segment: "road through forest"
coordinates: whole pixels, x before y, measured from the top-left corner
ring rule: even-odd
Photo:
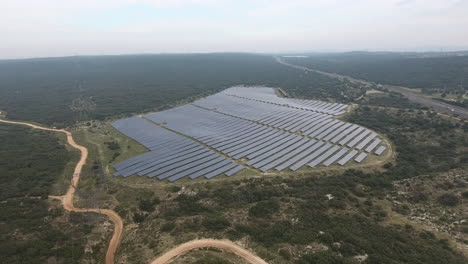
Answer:
[[[88,149],[80,145],[75,142],[72,135],[69,131],[62,129],[52,129],[24,122],[9,121],[0,119],[0,122],[11,124],[22,125],[32,127],[33,129],[37,129],[62,133],[66,134],[68,144],[74,148],[79,150],[81,154],[79,162],[76,164],[70,185],[65,195],[61,196],[51,196],[51,198],[56,198],[61,200],[64,208],[69,211],[76,212],[92,212],[102,214],[108,216],[110,220],[114,223],[114,231],[106,253],[105,264],[113,264],[115,253],[119,245],[123,229],[123,222],[119,215],[112,210],[95,208],[76,208],[73,203],[74,196],[76,188],[78,185],[82,169],[86,162],[88,154]]]
[[[406,97],[411,101],[427,107],[432,108],[437,111],[443,113],[457,116],[468,120],[468,110],[464,108],[452,105],[439,101],[433,99],[429,97],[422,94],[412,92],[410,88],[388,85],[382,85],[386,88],[391,91],[399,93]],[[314,72],[334,78],[341,79],[339,80],[345,79],[366,85],[371,85],[371,82],[359,79],[357,79],[347,76],[334,73],[326,72],[309,68],[302,66],[297,65],[286,62],[279,57],[275,56],[277,62],[286,66],[295,68],[300,70]]]
[[[62,129],[52,129],[24,122],[9,121],[0,119],[0,122],[11,124],[28,126],[37,129],[62,133],[66,134],[68,144],[80,151],[81,155],[79,162],[76,164],[70,185],[65,195],[61,196],[49,196],[52,198],[61,199],[64,209],[75,212],[92,212],[106,215],[114,224],[114,232],[107,250],[105,264],[113,264],[116,251],[120,242],[123,230],[123,222],[119,215],[114,211],[109,209],[87,208],[78,208],[74,207],[73,201],[76,188],[78,185],[82,169],[86,162],[88,155],[88,148],[79,145],[75,142],[72,135],[69,131]],[[244,259],[252,264],[268,264],[266,262],[254,254],[228,240],[200,239],[187,242],[177,246],[162,255],[151,262],[151,264],[165,264],[170,262],[179,256],[195,249],[212,248],[216,248],[230,252]]]

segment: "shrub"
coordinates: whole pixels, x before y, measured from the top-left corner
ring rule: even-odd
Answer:
[[[167,222],[161,226],[161,230],[159,231],[164,232],[169,232],[173,230],[175,228],[176,224],[172,222]]]
[[[279,202],[275,200],[268,200],[266,201],[261,201],[257,203],[252,207],[249,210],[249,216],[254,217],[267,217],[272,214],[278,211],[280,207]]]
[[[202,224],[207,230],[216,231],[221,231],[230,226],[231,226],[231,223],[225,218],[221,216],[212,216],[214,217],[207,216],[209,217],[205,218]]]
[[[451,207],[456,206],[459,202],[459,198],[455,195],[451,193],[445,193],[438,197],[437,201],[441,204],[445,206],[447,206]]]

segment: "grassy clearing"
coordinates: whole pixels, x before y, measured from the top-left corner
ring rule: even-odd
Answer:
[[[451,93],[446,93],[436,92],[429,95],[432,96],[430,97],[441,99],[451,100],[458,101],[459,97],[462,97],[457,94]],[[446,96],[441,96],[444,94]]]
[[[92,157],[99,157],[100,164],[107,176],[113,173],[112,165],[127,159],[146,152],[148,151],[147,149],[132,139],[122,134],[112,127],[109,122],[104,122],[92,121],[84,123],[77,131],[76,134],[85,144],[94,146],[96,153]]]

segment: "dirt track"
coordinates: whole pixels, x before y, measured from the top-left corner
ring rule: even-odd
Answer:
[[[74,207],[73,200],[76,186],[78,185],[82,169],[86,162],[88,154],[87,148],[77,144],[74,140],[71,133],[63,129],[55,129],[47,128],[28,123],[2,120],[0,118],[0,122],[28,126],[37,129],[62,133],[66,134],[68,144],[77,149],[81,152],[81,157],[78,163],[76,164],[70,185],[65,195],[58,197],[51,197],[61,199],[64,209],[75,212],[93,212],[103,214],[109,217],[114,224],[114,232],[108,247],[106,254],[106,264],[113,264],[115,253],[119,245],[123,229],[123,221],[117,213],[111,210],[107,209],[85,208],[78,208]]]
[[[165,264],[169,263],[173,260],[178,256],[195,249],[212,247],[227,251],[233,253],[238,256],[253,264],[268,264],[265,261],[243,248],[239,246],[228,240],[201,239],[199,240],[195,240],[184,243],[172,249],[161,256],[152,261],[151,264]]]
[[[71,182],[69,188],[64,196],[49,196],[52,198],[61,199],[64,209],[75,212],[92,212],[107,215],[114,224],[114,232],[108,247],[106,254],[106,264],[113,264],[116,251],[120,242],[123,230],[123,222],[119,215],[112,210],[107,209],[85,208],[76,208],[73,203],[76,186],[78,185],[82,169],[86,162],[88,154],[87,148],[77,144],[74,140],[72,134],[66,130],[62,129],[52,129],[24,122],[9,121],[0,119],[0,122],[28,126],[37,129],[62,133],[66,134],[68,144],[77,149],[82,153],[79,162],[76,164]],[[232,242],[227,240],[202,239],[188,242],[178,246],[165,253],[150,263],[155,264],[164,264],[169,262],[178,256],[194,249],[211,247],[220,249],[231,252],[243,258],[253,264],[268,264],[266,262],[252,253],[236,245]]]

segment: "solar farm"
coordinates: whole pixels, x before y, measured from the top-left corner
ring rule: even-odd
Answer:
[[[118,120],[111,125],[122,133],[146,147],[149,151],[114,165],[115,175],[127,177],[133,175],[152,177],[173,182],[183,178],[195,179],[202,177],[209,179],[219,175],[231,176],[248,167],[260,172],[289,170],[294,171],[304,168],[342,166],[352,163],[360,163],[372,156],[380,156],[388,149],[378,134],[366,128],[339,120],[334,117],[346,113],[347,105],[313,100],[292,99],[278,96],[275,89],[264,87],[232,87],[221,92],[182,106],[159,112]]]

